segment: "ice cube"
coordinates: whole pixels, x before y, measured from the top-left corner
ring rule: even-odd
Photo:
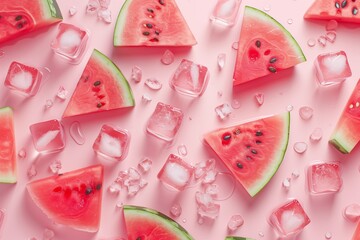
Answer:
[[[116,182],[112,182],[109,187],[108,189],[110,193],[115,194],[119,194],[121,190],[121,186],[120,184]]]
[[[300,117],[304,120],[309,120],[313,115],[313,110],[312,108],[307,106],[304,106],[299,109],[299,113]]]
[[[82,145],[84,144],[86,139],[83,133],[80,123],[77,121],[75,121],[71,123],[69,131],[71,137],[78,145]]]
[[[255,96],[254,95],[256,101],[259,106],[263,105],[264,101],[264,94],[262,93],[256,93]]]
[[[68,91],[62,86],[59,87],[59,88],[56,96],[61,100],[63,101],[66,100],[67,94],[68,96]]]
[[[173,63],[174,61],[175,56],[174,55],[171,51],[167,49],[166,51],[165,49],[165,51],[161,58],[161,62],[166,65],[169,65]]]
[[[342,186],[342,182],[340,165],[336,163],[318,163],[312,165],[308,167],[307,174],[308,183],[309,191],[314,194],[329,193],[335,193],[340,190]]]
[[[220,209],[220,205],[216,203],[215,203],[213,198],[210,194],[206,193],[204,193],[197,191],[195,197],[197,205],[197,211],[198,215],[202,218],[207,218],[212,220],[216,218],[219,214]]]
[[[349,204],[351,205],[346,206],[343,212],[344,218],[352,222],[357,222],[360,218],[360,205],[355,203],[353,204]]]
[[[238,229],[244,224],[244,220],[241,215],[233,215],[230,219],[227,226],[229,231],[234,231]]]
[[[58,160],[54,160],[49,166],[50,169],[52,173],[57,174],[59,174],[57,173],[61,170],[62,166],[61,162]]]
[[[65,146],[65,140],[63,128],[58,120],[51,120],[43,122],[37,123],[30,126],[30,129],[35,149],[39,152],[47,153],[61,151]]]
[[[72,16],[74,16],[77,12],[77,7],[75,6],[71,6],[73,7],[70,7],[69,11],[69,15]]]
[[[152,160],[148,158],[145,158],[143,159],[139,162],[138,167],[143,173],[147,172],[151,169],[152,165]]]
[[[215,108],[215,111],[218,117],[222,120],[228,117],[232,112],[231,108],[229,104],[225,103],[225,104],[220,105]]]
[[[217,23],[219,23],[226,26],[230,26],[234,25],[236,20],[241,2],[241,0],[218,0],[210,17],[210,19]]]
[[[338,51],[340,52],[329,53],[318,55],[315,62],[315,66],[317,78],[320,85],[327,86],[341,83],[348,77],[353,76],[347,59],[346,53],[343,51]]]

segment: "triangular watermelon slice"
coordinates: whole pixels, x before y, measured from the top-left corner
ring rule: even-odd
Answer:
[[[333,20],[341,22],[360,23],[360,15],[359,11],[360,9],[360,5],[359,1],[351,0],[353,1],[347,0],[316,0],[310,7],[307,11],[304,16],[305,19]]]
[[[307,61],[298,43],[288,31],[278,22],[273,18],[264,12],[252,7],[246,6],[244,13],[241,31],[238,43],[238,49],[235,68],[233,78],[233,85],[237,85],[254,80],[261,77],[276,73],[280,71],[294,66],[302,62]]]
[[[169,240],[193,240],[189,233],[179,224],[167,216],[155,210],[143,207],[137,206],[125,205],[123,208],[126,227],[128,238],[128,240]]]
[[[107,57],[99,51],[95,49],[92,54],[85,68],[73,94],[63,114],[63,118],[80,115],[117,109],[129,107],[133,107],[135,104],[130,85],[117,66]]]
[[[255,196],[269,181],[276,172],[283,160],[287,148],[289,135],[290,121],[290,112],[279,115],[276,115],[238,125],[217,130],[205,135],[205,140],[215,152],[222,161],[251,196]]]
[[[122,7],[118,16],[114,32],[114,46],[191,46],[197,43],[178,7],[175,0],[126,0]]]
[[[99,165],[96,165],[85,168],[34,181],[27,185],[27,189],[31,197],[37,206],[51,219],[55,222],[81,231],[94,232],[98,231],[100,222],[102,197],[103,171],[103,166]]]

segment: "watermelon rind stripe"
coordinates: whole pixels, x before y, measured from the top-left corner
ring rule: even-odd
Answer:
[[[120,37],[123,31],[124,25],[125,25],[128,11],[126,10],[129,8],[131,1],[132,0],[126,0],[123,5],[119,12],[115,26],[114,32],[114,36],[113,40],[114,42],[114,46],[120,46],[121,44],[121,39]]]
[[[332,136],[330,140],[329,141],[330,144],[332,145],[342,153],[346,154],[350,153],[356,144],[355,145],[351,142],[347,141],[347,139],[344,134],[339,128]]]
[[[101,64],[111,71],[111,73],[114,75],[118,77],[116,78],[121,90],[123,98],[124,98],[124,105],[129,106],[135,106],[135,102],[131,88],[128,82],[124,76],[119,68],[106,56],[96,49],[94,49],[94,53],[93,53],[97,60],[101,62]]]
[[[264,12],[256,8],[249,6],[245,6],[245,14],[248,14],[262,21],[269,23],[273,23],[275,27],[280,28],[295,51],[300,61],[306,61],[306,58],[301,48],[298,43],[292,35],[287,29],[283,27],[284,26],[271,16]]]
[[[41,1],[45,2],[43,3],[48,5],[48,8],[50,12],[49,12],[51,17],[61,19],[63,19],[60,9],[56,1],[57,0],[43,0]]]
[[[224,239],[227,240],[255,240],[251,238],[238,237],[236,236],[228,236]]]
[[[168,231],[169,230],[175,234],[180,237],[181,240],[194,240],[186,230],[179,224],[167,216],[155,210],[144,207],[131,205],[126,205],[123,207],[125,216],[126,219],[126,215],[131,215],[135,216],[137,215],[146,217],[153,220],[154,221],[160,222],[164,225],[168,227]]]

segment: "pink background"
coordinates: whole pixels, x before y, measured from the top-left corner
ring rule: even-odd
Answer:
[[[113,48],[112,41],[115,20],[123,1],[111,1],[111,7],[114,21],[111,25],[98,21],[95,15],[85,14],[86,1],[58,0],[66,22],[87,28],[91,33],[90,44],[83,61],[78,65],[71,65],[54,55],[49,45],[56,33],[56,26],[32,33],[19,40],[0,46],[6,53],[0,60],[0,76],[4,80],[9,64],[15,60],[26,64],[52,69],[49,78],[35,97],[26,99],[12,93],[4,87],[0,88],[0,106],[11,106],[15,111],[16,141],[17,149],[26,148],[28,155],[26,159],[19,159],[19,179],[16,185],[0,184],[0,208],[6,209],[6,219],[2,232],[2,239],[27,239],[33,236],[41,238],[44,228],[54,229],[56,235],[55,239],[94,239],[109,238],[122,235],[121,211],[115,205],[119,201],[153,208],[168,214],[173,202],[179,202],[183,207],[183,214],[177,219],[196,239],[219,240],[227,236],[227,222],[233,214],[241,214],[246,222],[234,235],[270,240],[276,238],[266,220],[273,208],[283,203],[289,198],[298,198],[312,221],[297,239],[325,239],[325,233],[329,231],[335,240],[350,239],[356,225],[342,218],[342,211],[348,204],[360,202],[358,160],[360,156],[359,148],[349,155],[342,155],[329,145],[327,141],[350,94],[357,81],[360,71],[355,65],[360,59],[357,37],[358,27],[350,24],[339,24],[336,42],[325,47],[317,46],[311,48],[306,44],[309,38],[316,39],[325,32],[326,21],[303,21],[303,15],[313,0],[256,0],[244,0],[241,5],[240,16],[246,4],[260,9],[272,5],[269,13],[287,28],[298,41],[308,60],[292,69],[277,74],[266,80],[234,89],[231,82],[236,52],[230,46],[238,39],[242,16],[231,29],[210,24],[209,17],[216,0],[177,0],[178,5],[199,43],[195,47],[183,49],[171,49],[176,55],[175,63],[167,67],[159,61],[166,48]],[[233,195],[228,200],[219,202],[221,206],[220,216],[213,222],[197,223],[195,192],[201,189],[199,184],[180,193],[172,192],[163,187],[155,177],[170,153],[177,153],[177,145],[186,144],[189,153],[185,158],[188,162],[195,163],[215,156],[202,142],[203,134],[220,127],[232,125],[255,117],[284,112],[289,104],[294,106],[291,116],[291,130],[288,150],[283,163],[270,183],[255,198],[251,198],[238,183]],[[101,227],[97,234],[85,233],[54,225],[31,201],[25,188],[28,181],[27,170],[35,160],[38,173],[34,179],[50,176],[49,165],[53,160],[61,160],[64,172],[99,163],[105,164],[105,188],[115,179],[118,172],[135,166],[145,155],[153,160],[153,167],[145,177],[150,183],[134,197],[127,199],[125,190],[117,197],[104,190]],[[128,79],[135,64],[143,69],[143,81],[138,84],[130,82],[137,104],[136,108],[64,120],[67,145],[63,152],[37,157],[30,138],[29,124],[56,118],[60,119],[68,101],[62,102],[55,98],[53,108],[44,111],[45,99],[54,99],[59,86],[63,85],[71,94],[94,47],[111,57]],[[195,99],[176,94],[168,85],[168,79],[184,57],[209,67],[210,79],[207,89],[202,97]],[[343,169],[343,188],[337,195],[309,196],[305,183],[305,168],[315,161],[341,161]],[[132,136],[129,153],[126,159],[119,163],[98,160],[91,147],[103,123],[110,123],[129,130]],[[344,50],[347,54],[354,75],[339,87],[321,88],[316,84],[313,63],[319,53]],[[145,124],[158,101],[172,104],[184,110],[185,117],[176,140],[170,145],[145,133]],[[242,103],[227,120],[219,121],[213,109],[223,103],[231,103],[235,99]],[[68,133],[70,124],[75,120],[80,122],[87,141],[81,146],[76,144]],[[160,91],[152,91],[143,84],[144,79],[153,77],[158,79],[164,84]],[[313,118],[305,122],[299,117],[298,109],[306,105],[315,109]],[[300,178],[292,180],[290,190],[285,192],[281,182],[295,170],[300,171]],[[324,132],[323,139],[317,143],[309,143],[309,136],[315,127],[321,127]],[[303,154],[294,153],[293,144],[298,141],[308,142],[308,150]],[[226,53],[226,64],[223,70],[218,69],[216,60],[219,53]],[[259,108],[253,98],[256,92],[265,93],[265,104]],[[68,9],[75,4],[79,12],[71,18],[68,14]],[[140,97],[146,93],[152,97],[152,103],[144,104]],[[227,171],[221,162],[217,160],[218,171]],[[224,181],[221,186],[227,187],[232,181]],[[258,232],[263,232],[266,236],[260,237]],[[291,17],[293,24],[286,23]],[[218,92],[224,93],[220,98]]]

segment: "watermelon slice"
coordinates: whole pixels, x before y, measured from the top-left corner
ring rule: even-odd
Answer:
[[[239,41],[238,49],[233,79],[233,86],[237,85],[254,80],[254,79],[276,73],[280,71],[294,66],[302,62],[307,61],[299,45],[293,37],[280,23],[264,12],[252,7],[246,6],[245,9]]]
[[[95,49],[92,54],[85,68],[73,94],[63,114],[63,118],[68,117],[92,113],[135,106],[135,102],[133,97],[131,88],[128,82],[123,75],[120,70],[112,61],[99,51]]]
[[[123,209],[124,209],[124,213],[126,228],[127,230],[128,240],[190,240],[194,240],[185,229],[173,220],[165,215],[155,210],[143,207],[127,205],[125,205]]]
[[[0,109],[0,168],[0,183],[16,183],[17,179],[17,168],[16,155],[15,138],[14,131],[13,112],[10,107],[5,107]]]
[[[287,148],[289,135],[290,121],[290,112],[279,115],[276,115],[234,126],[216,130],[205,135],[205,140],[251,196],[255,196],[269,181],[276,172],[283,160]]]
[[[81,231],[94,232],[98,231],[100,222],[102,195],[103,171],[103,166],[99,165],[96,165],[85,168],[34,181],[27,185],[27,189],[31,197],[37,206],[51,219],[56,223],[65,225]]]
[[[251,238],[238,237],[236,236],[228,236],[224,239],[227,240],[255,240]]]
[[[114,46],[191,46],[197,43],[193,35],[174,0],[126,0],[122,7],[118,16],[114,32]]]
[[[305,19],[333,20],[338,20],[336,21],[343,22],[360,23],[360,15],[359,13],[360,5],[359,1],[351,0],[353,1],[347,0],[316,0],[310,7],[307,11],[304,16]]]
[[[62,20],[62,16],[56,0],[1,0],[0,9],[0,44],[7,41],[17,38],[27,33],[52,24],[58,22]]]
[[[342,113],[339,120],[330,138],[329,143],[335,147],[341,152],[346,154],[351,152],[360,140],[360,132],[359,128],[360,124],[360,80],[359,80]]]
[[[360,240],[360,222],[359,222],[355,231],[353,235],[352,240]]]

